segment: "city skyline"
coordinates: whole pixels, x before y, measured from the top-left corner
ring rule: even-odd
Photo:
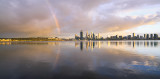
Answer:
[[[77,35],[79,34],[75,34],[75,40],[158,40],[159,39],[159,35],[155,33],[153,35],[152,33],[148,34],[147,33],[142,35],[133,33],[132,34],[124,35],[125,36],[121,35],[117,35],[119,34],[112,36],[107,35],[107,37],[104,37],[99,34],[101,33],[95,34],[94,32],[88,33],[88,31],[84,32],[82,31],[84,30],[81,30],[79,36]],[[86,33],[86,36],[84,36],[85,34],[83,33]]]
[[[1,16],[0,17],[0,38],[26,37],[55,37],[53,36],[60,37],[73,37],[76,32],[82,29],[85,31],[99,33],[101,33],[103,37],[105,34],[110,35],[120,34],[125,35],[129,33],[158,33],[159,35],[160,25],[160,13],[159,9],[160,5],[160,1],[158,0],[143,0],[139,1],[131,0],[123,0],[119,1],[113,0],[75,0],[77,1],[71,0],[66,1],[64,0],[25,0],[21,1],[17,0],[1,0],[0,11]]]

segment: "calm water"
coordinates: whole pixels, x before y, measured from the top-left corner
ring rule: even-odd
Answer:
[[[65,41],[61,42],[0,42],[0,79],[160,79],[160,41],[75,41]]]

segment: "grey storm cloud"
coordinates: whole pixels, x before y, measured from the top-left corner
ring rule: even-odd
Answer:
[[[117,16],[118,11],[119,12],[124,12],[130,9],[138,9],[145,6],[150,6],[159,5],[160,7],[160,0],[137,0],[139,1],[131,0],[119,0],[121,1],[115,0],[48,0],[58,20],[60,25],[61,33],[74,33],[82,29],[83,30],[93,31],[100,32],[105,32],[120,31],[129,29],[143,25],[151,24],[156,23],[160,21],[160,13],[158,12],[154,14],[149,15],[148,17],[144,16],[138,16],[134,18],[131,16],[125,16],[123,17]],[[57,29],[56,24],[49,9],[49,5],[47,4],[46,0],[0,0],[0,31],[3,35],[12,34],[32,36],[41,36],[46,35],[48,36],[57,33]],[[100,7],[104,6],[102,5],[105,5],[101,11],[99,11]]]

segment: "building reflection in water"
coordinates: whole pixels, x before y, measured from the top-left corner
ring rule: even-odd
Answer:
[[[77,46],[80,45],[80,50],[83,50],[84,48],[83,49],[84,45],[83,43],[85,43],[86,47],[85,45],[87,51],[88,50],[90,49],[93,50],[94,48],[109,47],[119,47],[117,48],[122,47],[128,47],[132,48],[141,47],[155,47],[159,46],[159,42],[151,41],[104,41],[107,43],[103,43],[103,41],[81,41],[80,43],[76,42],[75,43],[75,47],[79,47]]]
[[[153,47],[153,42],[151,42],[151,47]]]
[[[80,45],[79,44],[78,42],[75,42],[75,46],[76,48]]]
[[[101,48],[101,44],[99,40],[98,43],[98,48]]]
[[[83,42],[81,40],[80,45],[80,49],[83,50]]]
[[[158,46],[158,42],[154,42],[154,47],[157,47]]]
[[[135,41],[133,41],[133,48],[135,48]]]
[[[93,50],[95,48],[110,47],[119,47],[117,48],[124,47],[132,47],[130,48],[143,47],[147,48],[150,47],[156,47],[160,46],[160,42],[159,44],[160,41],[154,41],[144,40],[144,41],[142,40],[140,41],[79,41],[81,42],[77,41],[75,43],[75,47],[77,47],[75,48],[80,47],[81,50],[85,49],[84,48],[85,45],[86,50],[90,50],[89,49]],[[54,45],[56,46],[61,44],[61,42],[0,42],[0,45]]]

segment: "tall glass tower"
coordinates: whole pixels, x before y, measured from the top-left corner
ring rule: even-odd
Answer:
[[[133,33],[133,39],[135,37],[135,33]]]
[[[86,39],[88,39],[88,30],[86,33]]]
[[[83,40],[83,31],[81,29],[80,34],[80,40]]]

